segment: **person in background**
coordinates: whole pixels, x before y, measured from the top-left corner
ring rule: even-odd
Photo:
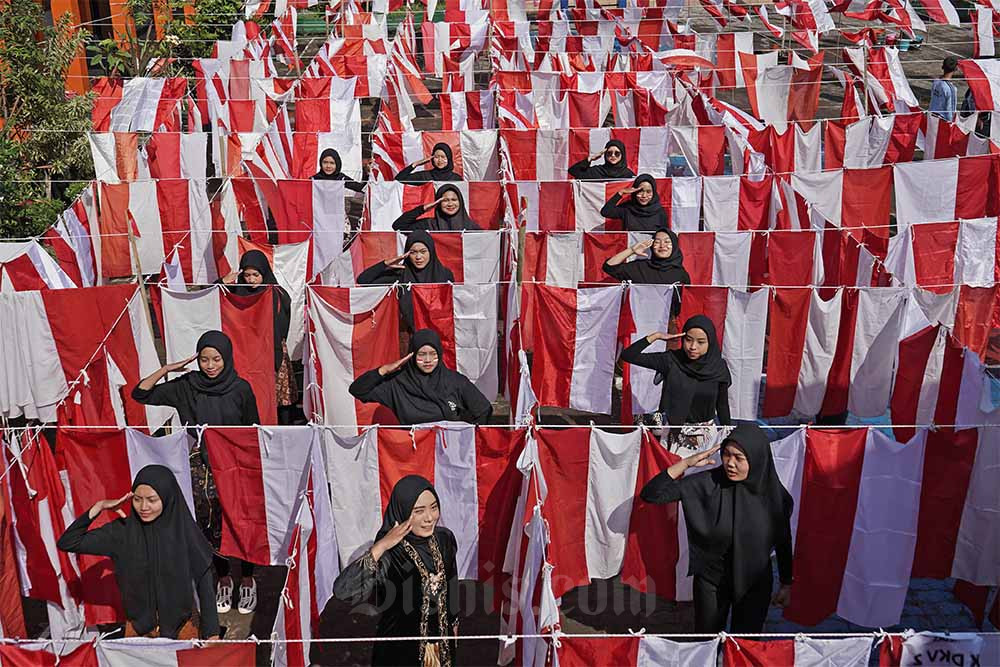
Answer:
[[[387,284],[400,283],[405,285],[416,284],[453,283],[455,280],[453,272],[442,264],[438,258],[434,241],[430,233],[422,229],[410,233],[406,238],[403,254],[385,260],[365,269],[357,278],[358,285]],[[412,331],[413,325],[413,313],[412,296],[409,289],[405,289],[400,296],[400,312],[403,320]]]
[[[262,251],[254,249],[244,253],[240,260],[239,271],[230,274],[222,279],[223,283],[230,286],[230,291],[241,296],[255,294],[270,284],[273,297],[273,330],[276,398],[279,414],[279,424],[292,424],[291,412],[297,400],[298,389],[290,358],[287,349],[287,339],[291,318],[291,305],[290,296],[278,283],[267,257]]]
[[[647,174],[643,174],[635,179],[632,186],[615,193],[602,208],[600,212],[605,218],[618,219],[622,221],[625,231],[633,231],[653,233],[660,229],[669,228],[668,216],[661,203],[654,178]],[[630,195],[628,200],[623,201],[623,195]]]
[[[441,142],[434,145],[430,157],[410,164],[398,173],[394,180],[407,183],[420,183],[446,181],[463,181],[462,177],[454,171],[453,151],[447,143]],[[416,173],[415,168],[430,163],[431,168]]]
[[[120,498],[99,501],[75,520],[58,540],[57,547],[64,552],[110,557],[112,561],[115,577],[121,594],[126,617],[126,637],[145,636],[179,639],[219,639],[219,621],[213,598],[212,549],[192,517],[173,472],[163,465],[147,465],[138,472],[129,493]],[[115,510],[119,517],[94,530],[88,530],[92,523],[103,511]],[[127,514],[120,507],[129,501],[133,510]],[[195,606],[195,594],[199,600],[200,614]]]
[[[342,172],[342,160],[337,150],[329,148],[322,151],[320,158],[320,170],[311,177],[315,180],[334,180],[345,181],[345,188],[357,192],[363,192],[365,187],[365,183],[355,181]]]
[[[372,661],[373,666],[424,666],[451,667],[457,664],[456,655],[458,627],[458,611],[457,542],[453,533],[439,524],[441,510],[438,495],[429,481],[417,475],[407,475],[394,484],[383,518],[383,522],[370,549],[344,569],[334,582],[334,594],[338,599],[357,604],[374,597],[376,607],[382,610],[377,629],[377,637],[421,637],[413,641],[374,642]]]
[[[410,232],[415,230],[442,231],[481,231],[481,227],[476,221],[469,217],[461,191],[455,185],[444,185],[437,189],[435,196],[435,201],[418,206],[404,213],[393,222],[392,228],[397,231]],[[434,216],[430,218],[423,218],[419,217],[432,209],[434,210]]]
[[[198,339],[196,355],[182,361],[165,365],[138,383],[132,392],[132,398],[142,404],[174,407],[181,423],[185,427],[222,425],[254,426],[260,422],[255,395],[249,383],[238,375],[234,366],[232,342],[221,331],[208,331]],[[201,456],[192,461],[192,475],[200,481],[205,493],[197,493],[195,499],[196,515],[206,537],[216,550],[213,560],[219,578],[216,594],[217,613],[227,613],[232,607],[233,584],[229,560],[217,554],[221,540],[221,510],[206,451],[202,450]],[[253,576],[254,564],[242,560],[242,576],[238,609],[241,614],[253,613],[257,603],[257,586]],[[163,383],[158,382],[169,373],[183,370],[186,365],[197,358],[198,369]]]
[[[599,181],[632,179],[636,176],[627,165],[625,144],[619,140],[613,139],[608,141],[603,150],[571,165],[568,170],[571,177],[580,180],[594,180]],[[594,167],[591,163],[603,157],[605,162]]]
[[[661,228],[654,233],[652,238],[639,242],[606,260],[602,268],[605,273],[616,280],[632,282],[638,284],[672,284],[677,286],[671,308],[671,315],[676,316],[680,311],[682,292],[682,285],[688,285],[692,282],[683,264],[684,259],[677,235],[667,228]],[[630,262],[625,261],[634,256],[638,258]],[[647,250],[651,250],[649,256],[644,255]]]
[[[770,603],[787,606],[791,599],[793,553],[790,521],[794,502],[778,477],[768,440],[758,425],[742,421],[721,445],[722,466],[700,474],[684,474],[689,470],[714,465],[712,457],[720,448],[698,453],[679,461],[650,480],[639,493],[642,501],[655,504],[682,502],[690,550],[689,573],[694,579],[695,632],[713,634],[724,630],[731,612],[730,633],[762,633]],[[772,599],[773,575],[771,561],[772,550],[776,557],[781,587]]]
[[[355,398],[366,403],[377,402],[392,410],[401,426],[440,421],[462,421],[474,424],[486,424],[492,414],[492,404],[466,376],[445,366],[442,360],[443,350],[438,334],[429,329],[415,331],[410,343],[410,353],[398,360],[362,374],[351,384],[349,391]]]
[[[958,59],[953,56],[948,56],[942,62],[942,76],[933,80],[931,88],[931,96],[929,111],[950,122],[954,120],[957,107],[957,90],[952,80],[958,66]]]
[[[728,396],[728,389],[732,381],[729,369],[720,349],[714,325],[706,315],[698,315],[688,319],[683,326],[683,333],[674,334],[655,332],[637,341],[621,352],[621,361],[657,371],[654,383],[663,383],[658,412],[654,416],[654,424],[668,426],[667,441],[672,450],[704,450],[716,432],[715,419],[723,426],[731,424]],[[643,351],[656,340],[668,341],[682,337],[681,349],[650,353]]]

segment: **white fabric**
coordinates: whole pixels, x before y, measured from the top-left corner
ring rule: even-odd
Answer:
[[[55,421],[57,404],[69,394],[69,387],[61,364],[57,346],[49,322],[41,291],[29,291],[0,295],[0,370],[0,410],[5,418],[22,417],[44,421]]]
[[[583,276],[582,237],[580,233],[572,232],[570,233],[550,233],[545,235],[544,241],[546,252],[545,268],[546,266],[545,283],[551,286],[571,288],[575,288]]]
[[[804,464],[808,431],[802,427],[786,437],[771,443],[772,455],[776,471],[783,485],[791,496],[794,503],[790,521],[793,551],[797,534],[797,526],[800,508],[800,503]]]
[[[610,415],[611,407],[611,393],[616,355],[616,338],[622,290],[616,287],[584,288],[577,290],[577,305],[573,370],[569,395],[569,408]]]
[[[703,199],[704,221],[706,231],[736,231],[738,226],[740,190],[740,176],[716,176],[703,178]]]
[[[642,436],[641,429],[621,434],[614,434],[592,428],[590,434],[585,532],[584,536],[587,570],[591,579],[606,579],[618,574],[622,566],[634,497]]]
[[[795,651],[794,660],[795,667],[867,667],[869,663],[869,657],[872,647],[872,637],[855,637],[832,639],[816,639],[805,636],[796,636],[795,641]]]
[[[310,279],[342,252],[343,246],[346,220],[345,213],[345,181],[321,180],[312,180],[312,265],[314,274],[307,277]]]
[[[629,305],[635,331],[629,338],[629,345],[655,331],[667,331],[673,300],[674,286],[631,284],[629,288]],[[653,370],[630,364],[629,369],[633,414],[647,414],[657,411],[662,390],[662,386],[652,384],[655,374]],[[664,341],[656,341],[646,349],[647,353],[663,352],[665,347]]]
[[[278,283],[289,295],[291,312],[290,323],[286,343],[290,358],[294,360],[301,359],[303,351],[305,299],[310,245],[308,241],[295,244],[286,244],[274,246],[274,260],[272,269]]]
[[[213,244],[212,215],[206,189],[205,178],[200,180],[188,179],[188,201],[190,234],[181,243],[189,248],[191,255],[191,265],[193,283],[200,285],[211,284],[219,278],[215,262]]]
[[[717,658],[719,639],[713,639],[706,641],[684,643],[672,641],[661,637],[640,637],[636,667],[701,667],[714,664]]]
[[[962,633],[944,634],[928,632],[921,632],[904,639],[900,661],[900,667],[951,667],[955,665],[980,665],[984,667],[992,663],[981,660],[984,644],[983,637],[972,633]]]
[[[752,235],[747,233],[715,233],[714,238],[712,276],[712,284],[718,286],[731,286],[735,289],[741,289],[749,283],[749,264],[751,249]]]
[[[799,124],[794,125],[795,137],[795,173],[814,172],[822,171],[822,123],[815,123],[810,130],[804,131]],[[741,70],[737,70],[738,75]]]
[[[467,376],[488,399],[492,400],[498,393],[497,317],[498,307],[498,286],[494,284],[456,285],[452,287],[454,336],[456,351],[456,370]]]
[[[150,667],[177,667],[178,663],[176,655],[177,651],[195,648],[193,642],[159,638],[134,637],[126,639],[112,640],[103,640],[96,643],[96,650],[99,667],[131,667],[140,664]]]
[[[433,483],[440,502],[441,515],[440,522],[454,533],[458,544],[457,569],[459,578],[474,579],[478,577],[479,505],[476,466],[476,427],[465,423],[443,422],[435,425],[436,441]]]
[[[289,547],[301,493],[306,490],[309,476],[312,450],[315,430],[309,426],[285,426],[278,428],[260,428],[257,432],[267,523],[268,546],[272,565],[283,565],[289,552]]]
[[[198,339],[204,332],[212,330],[222,331],[220,303],[220,287],[213,287],[191,292],[177,292],[165,289],[161,291],[161,297],[164,328],[164,342],[167,361],[171,363],[191,357],[196,349]],[[173,373],[173,378],[190,370],[197,370],[197,360],[192,360],[185,368]]]
[[[701,217],[702,187],[702,179],[698,177],[672,177],[670,181],[671,185],[671,192],[670,225],[672,230],[679,232],[698,231]]]
[[[722,352],[730,371],[733,381],[729,391],[729,402],[732,419],[757,419],[761,376],[762,372],[769,295],[767,290],[759,290],[751,294],[730,289],[728,293]]]
[[[958,157],[949,159],[917,162],[902,162],[894,165],[893,170],[897,226],[900,233],[909,225],[916,222],[936,222],[951,221],[955,219],[955,201],[958,179]]]
[[[869,627],[886,627],[898,623],[904,606],[917,537],[917,529],[927,431],[921,428],[907,444],[897,442],[875,429],[870,429],[866,441],[854,525],[836,613],[850,622]]]
[[[978,287],[990,287],[994,286],[995,252],[984,251],[984,249],[995,249],[997,236],[997,218],[986,218],[975,220],[964,220],[960,222],[955,254],[954,284],[967,285]]]
[[[991,586],[1000,580],[1000,559],[996,558],[1000,550],[1000,496],[997,492],[996,480],[1000,478],[1000,430],[996,427],[981,427],[979,431],[978,445],[961,518],[951,576],[968,581],[973,584]]]
[[[843,291],[839,289],[831,300],[823,301],[818,290],[813,290],[811,296],[805,340],[799,372],[793,409],[797,414],[808,415],[819,414],[826,391],[828,377],[837,348]]]
[[[328,429],[323,429],[323,441],[331,494],[333,521],[335,527],[341,563],[349,563],[359,557],[370,545],[381,524],[381,502],[379,481],[377,427],[372,427],[359,436],[341,436]]]
[[[863,417],[875,417],[883,414],[888,407],[892,391],[893,372],[898,352],[898,339],[905,306],[905,291],[901,289],[863,289],[858,291],[858,300],[854,339],[851,356],[850,382],[848,392],[848,410],[854,414]]]
[[[134,479],[140,470],[147,465],[156,464],[166,466],[173,472],[193,518],[195,515],[189,454],[194,443],[186,430],[179,430],[173,434],[157,438],[142,433],[129,427],[125,432],[125,440],[131,479]]]
[[[465,130],[460,133],[462,156],[463,177],[467,181],[497,181],[499,176],[499,166],[497,150],[497,144],[498,134],[496,130]]]
[[[462,234],[464,284],[483,284],[494,283],[499,280],[500,264],[500,231],[494,232],[466,232]]]
[[[796,173],[792,175],[792,183],[795,191],[803,197],[811,209],[820,213],[824,219],[836,226],[840,226],[842,218],[843,184],[843,170],[833,170],[824,172],[820,171],[812,173]]]

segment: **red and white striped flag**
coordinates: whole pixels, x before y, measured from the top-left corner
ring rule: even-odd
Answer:
[[[63,269],[42,247],[37,241],[0,243],[0,292],[7,293],[20,291],[60,289],[77,287],[72,278]]]
[[[723,642],[722,667],[751,667],[755,665],[783,665],[787,667],[808,667],[812,665],[824,665],[824,667],[862,667],[868,664],[873,641],[872,637],[857,637],[834,639],[816,639],[803,636],[788,640],[759,641],[728,638]]]
[[[43,236],[44,242],[52,248],[59,265],[75,284],[80,287],[88,287],[96,285],[98,280],[94,250],[95,246],[91,236],[96,228],[96,209],[94,205],[94,186],[89,184],[72,205],[61,214],[55,223]]]
[[[395,181],[379,181],[370,184],[367,188],[367,215],[369,219],[365,227],[377,232],[387,232],[392,229],[392,223],[405,212],[434,201],[437,184],[430,183],[417,185]],[[474,220],[484,229],[499,229],[502,216],[504,212],[501,184],[496,181],[463,181],[452,183],[461,192],[469,217]],[[433,212],[427,211],[421,217],[433,217]],[[359,271],[371,264],[360,266]]]
[[[692,667],[716,664],[719,643],[718,639],[696,642],[676,642],[664,638],[639,636],[629,637],[590,638],[559,635],[553,664],[559,667],[587,667],[591,665],[612,664],[622,667],[644,667],[651,664],[660,667]],[[790,667],[792,662],[784,663]],[[865,639],[870,645],[871,640]]]
[[[499,177],[496,130],[463,130],[456,132],[427,132],[375,133],[372,140],[372,158],[377,169],[373,169],[373,180],[389,181],[407,165],[427,157],[436,143],[445,142],[452,148],[455,171],[467,181],[498,181]]]
[[[153,638],[136,637],[119,640],[103,640],[97,643],[97,659],[94,664],[103,667],[128,667],[138,664],[143,664],[152,667],[202,667],[207,664],[217,667],[244,667],[255,663],[256,657],[256,646],[254,642],[215,644],[205,646],[193,641],[170,640],[163,638]],[[59,665],[66,664],[63,658]]]
[[[92,112],[93,131],[98,132],[138,132],[177,131],[181,130],[180,117],[180,101],[186,92],[187,82],[186,78],[164,78],[134,77],[126,80],[102,77],[95,82],[93,89],[97,95]]]

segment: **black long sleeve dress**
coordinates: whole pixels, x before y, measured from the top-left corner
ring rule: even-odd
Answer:
[[[458,610],[457,543],[453,533],[445,527],[437,526],[433,536],[423,541],[419,550],[407,541],[420,539],[411,536],[383,554],[376,562],[369,551],[346,567],[334,582],[334,595],[339,599],[355,603],[372,599],[377,607],[383,610],[376,629],[379,637],[405,636],[452,637],[458,633]],[[374,642],[372,666],[420,666],[421,641],[402,641],[398,642]],[[439,595],[433,594],[433,584],[429,579],[436,568],[434,562],[425,562],[420,552],[435,554],[434,559],[439,557],[443,566],[445,591]],[[455,659],[457,642],[453,640],[441,643],[442,667],[456,665]],[[444,610],[439,603],[446,600]]]

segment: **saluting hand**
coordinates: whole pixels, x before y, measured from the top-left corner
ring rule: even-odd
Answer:
[[[193,356],[181,361],[165,365],[163,368],[166,372],[173,372],[181,370],[187,366],[190,362],[194,361],[197,357],[197,355],[193,355]]]
[[[378,371],[380,375],[384,376],[396,371],[413,357],[413,353],[411,352],[402,358],[394,362],[379,367]]]
[[[715,453],[719,451],[720,447],[717,446],[711,449],[693,455],[682,460],[688,468],[697,467],[703,467],[714,464],[716,462],[710,457]]]
[[[423,207],[424,211],[428,211],[434,208],[442,202],[443,198],[442,197],[424,205]]]
[[[119,507],[134,495],[130,492],[118,499],[107,499],[99,501],[93,505],[89,511],[89,517],[92,519],[96,518],[102,511],[114,509],[121,518],[125,518],[127,514]]]
[[[681,338],[685,335],[682,333],[676,333],[672,334],[663,332],[655,332],[650,334],[646,337],[648,342],[652,343],[658,340],[668,341],[674,339]]]
[[[592,162],[600,158],[604,157],[606,148],[601,150],[588,158],[590,162]]]
[[[236,282],[239,275],[239,271],[233,271],[228,274],[221,279],[224,284],[232,284]]]
[[[431,161],[431,157],[427,157],[423,159],[415,162],[411,164],[411,167],[415,168],[416,167],[421,166],[430,162]]]
[[[384,260],[384,264],[389,268],[396,269],[403,269],[405,260],[409,255],[409,250],[400,255],[395,257]]]
[[[639,191],[639,188],[630,186],[622,189],[616,193],[623,196],[626,195],[630,195],[635,193]]]
[[[652,239],[646,239],[648,240],[641,241],[633,245],[630,249],[633,254],[646,257],[645,251],[649,249],[652,245],[653,241]]]
[[[402,523],[397,522],[393,528],[388,531],[389,532],[373,545],[371,550],[373,559],[377,561],[387,551],[400,543],[411,530],[411,520],[409,519]]]

